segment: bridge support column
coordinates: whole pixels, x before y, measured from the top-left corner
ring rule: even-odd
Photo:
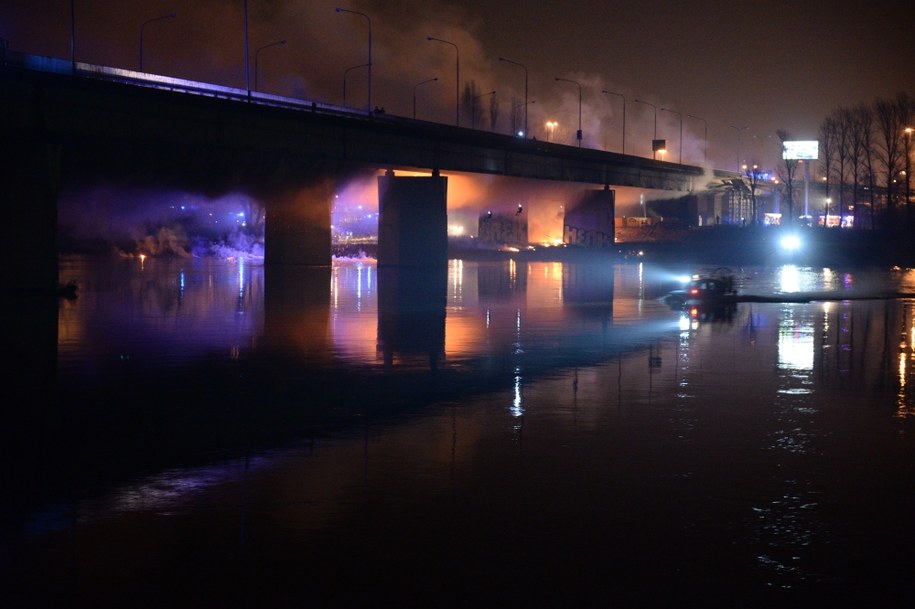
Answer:
[[[31,437],[20,424],[43,417],[55,408],[56,386],[59,299],[56,294],[59,268],[57,202],[60,184],[61,147],[45,143],[44,139],[33,134],[10,134],[0,149],[0,181],[3,190],[0,196],[6,214],[10,251],[15,257],[15,262],[5,265],[10,269],[7,292],[0,307],[7,321],[4,346],[16,361],[15,371],[5,384],[10,395],[28,397],[9,401],[4,408],[5,426],[18,431],[21,438]]]
[[[391,170],[378,178],[379,203],[378,250],[377,258],[379,266],[394,266],[424,268],[439,268],[447,266],[447,179],[436,172],[431,177],[395,177]]]
[[[57,203],[60,182],[61,148],[56,146],[13,137],[5,142],[0,153],[0,174],[3,186],[3,199],[12,241],[10,251],[15,253],[17,260],[13,267],[13,289],[20,292],[40,292],[44,295],[52,294],[57,285],[58,277],[58,238]]]
[[[609,248],[614,246],[615,242],[614,218],[615,214],[615,191],[606,186],[603,190],[590,190],[583,193],[578,200],[568,207],[563,222],[563,243],[578,245],[591,248]]]
[[[271,196],[265,203],[265,264],[285,264],[319,266],[327,266],[331,264],[331,217],[330,208],[334,192],[334,180],[329,177],[299,189]]]

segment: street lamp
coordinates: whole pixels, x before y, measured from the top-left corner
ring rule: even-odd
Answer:
[[[344,70],[343,83],[343,106],[346,107],[347,105],[346,98],[346,94],[347,76],[350,71],[366,67],[370,64],[361,64],[356,66],[352,66]]]
[[[460,96],[459,92],[460,86],[460,72],[459,49],[455,43],[430,36],[426,36],[428,41],[435,41],[450,45],[454,47],[456,52],[456,80],[455,84],[456,96],[456,126],[460,127]]]
[[[828,228],[828,223],[829,211],[831,203],[831,198],[827,197],[825,200],[825,211],[824,224],[824,228]]]
[[[175,18],[177,14],[173,12],[165,15],[148,20],[142,23],[140,31],[139,50],[139,71],[143,73],[144,40],[144,30],[146,26],[151,23],[167,19]]]
[[[250,77],[249,46],[249,30],[248,7],[248,0],[244,0],[244,9],[243,13],[244,21],[244,49],[245,63],[244,67],[245,73],[245,78],[246,92],[249,99],[251,94]]]
[[[579,117],[578,130],[576,135],[578,142],[579,147],[581,147],[582,139],[582,91],[581,84],[574,80],[567,79],[556,77],[555,80],[558,81],[568,82],[574,84],[578,87],[579,95]]]
[[[648,105],[652,107],[654,111],[654,126],[653,151],[653,158],[656,159],[657,145],[656,147],[657,139],[657,107],[653,104],[639,99],[635,99],[636,102],[641,103]]]
[[[524,114],[524,136],[527,137],[528,129],[528,70],[526,66],[520,63],[503,57],[499,57],[499,61],[510,63],[519,66],[524,70],[525,78],[525,91]]]
[[[664,108],[660,108],[662,112],[667,112],[677,114],[679,118],[679,158],[678,163],[682,165],[682,129],[683,125],[682,114],[676,111]]]
[[[491,95],[494,97],[496,92],[495,90],[488,92],[471,98],[471,122],[472,120],[471,129],[475,128],[475,100],[479,98]]]
[[[734,125],[729,126],[737,131],[737,166],[739,171],[740,165],[740,135],[741,131],[748,129],[748,126],[738,127]]]
[[[75,0],[70,0],[70,43],[71,65],[71,69],[75,74],[76,68],[76,40],[75,17]]]
[[[914,129],[911,127],[907,127],[903,130],[905,138],[905,162],[906,184],[906,209],[909,209],[910,205],[910,168],[911,146],[911,140]]]
[[[601,91],[605,94],[618,96],[622,98],[623,106],[622,138],[622,154],[625,154],[625,145],[626,123],[626,101],[625,96],[619,93],[616,93],[605,90]]]
[[[413,119],[416,119],[416,91],[419,86],[432,82],[439,80],[435,77],[423,81],[416,84],[413,88]]]
[[[704,141],[704,163],[707,163],[708,139],[708,132],[707,121],[699,117],[692,115],[687,115],[688,118],[692,118],[703,122],[705,130]]]
[[[270,47],[287,44],[285,43],[288,42],[284,39],[259,47],[256,51],[255,56],[255,72],[254,87],[254,91],[258,91],[258,67],[259,53],[263,50]]]
[[[371,20],[367,14],[361,12],[338,7],[335,12],[343,12],[358,15],[363,17],[366,19],[368,26],[368,60],[366,65],[368,66],[368,110],[371,111],[372,107],[372,27]]]

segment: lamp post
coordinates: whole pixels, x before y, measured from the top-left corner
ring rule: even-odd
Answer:
[[[654,111],[654,136],[653,140],[656,141],[657,139],[657,107],[653,104],[639,99],[635,99],[636,102],[641,103],[648,105],[652,107]],[[653,145],[653,157],[655,160],[657,156],[654,144]]]
[[[677,114],[679,119],[679,156],[678,163],[682,165],[682,133],[683,121],[681,113],[670,109],[665,108],[661,108],[661,112],[667,112]]]
[[[459,49],[455,43],[430,36],[427,36],[427,40],[439,42],[453,46],[456,52],[456,80],[455,84],[456,96],[456,126],[460,127],[460,96],[459,92],[460,88],[460,72]]]
[[[574,80],[567,79],[556,77],[555,80],[558,81],[568,82],[574,84],[578,87],[579,97],[579,115],[578,130],[576,135],[578,142],[578,146],[581,147],[582,141],[582,91],[581,84]]]
[[[75,0],[70,0],[70,39],[71,69],[75,74],[76,66],[76,44],[75,21]]]
[[[911,140],[914,129],[911,127],[906,127],[903,131],[905,138],[905,155],[906,191],[906,209],[910,209],[910,168],[911,146]]]
[[[488,92],[471,98],[471,121],[472,119],[471,129],[475,128],[475,101],[476,99],[491,95],[494,97],[496,92],[495,90]]]
[[[346,99],[346,92],[347,76],[350,71],[362,68],[368,66],[368,64],[361,64],[356,66],[352,66],[344,70],[343,83],[343,106],[345,107],[347,106]]]
[[[249,31],[248,8],[248,0],[244,0],[244,10],[243,14],[244,18],[244,34],[245,78],[247,96],[250,98],[251,91],[250,80],[249,51]]]
[[[519,66],[524,70],[525,80],[525,91],[524,114],[524,136],[527,137],[528,133],[528,70],[526,66],[520,63],[503,57],[499,57],[499,61],[510,63]]]
[[[688,118],[692,118],[703,122],[704,126],[704,154],[703,158],[705,163],[707,163],[708,139],[708,132],[707,121],[699,117],[692,115],[687,115]]]
[[[737,166],[739,170],[741,164],[740,161],[740,135],[741,131],[748,129],[748,126],[738,127],[734,125],[729,126],[737,131]]]
[[[258,91],[258,67],[259,55],[262,50],[275,46],[282,45],[286,44],[287,40],[283,39],[260,47],[256,50],[255,57],[255,70],[254,87],[254,91]]]
[[[416,84],[413,88],[413,119],[416,119],[416,91],[419,86],[432,82],[439,80],[435,77],[423,81]]]
[[[144,30],[146,26],[151,23],[167,19],[175,18],[177,14],[173,12],[168,14],[157,17],[143,22],[140,29],[139,52],[139,71],[143,73],[144,43]]]
[[[601,91],[605,94],[618,96],[622,99],[623,105],[622,139],[622,153],[625,154],[625,145],[626,123],[626,101],[625,96],[619,93],[616,93],[605,90]]]
[[[361,16],[366,19],[368,26],[368,60],[366,65],[368,66],[368,111],[371,112],[373,106],[372,105],[372,25],[371,20],[367,14],[357,11],[341,8],[336,8],[336,12],[341,12],[353,14]]]
[[[828,223],[829,211],[831,203],[831,199],[832,198],[828,197],[825,200],[825,209],[824,224],[824,228],[828,228]]]

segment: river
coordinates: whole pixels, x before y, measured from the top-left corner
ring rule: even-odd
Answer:
[[[306,271],[266,268],[255,260],[173,259],[65,256],[59,276],[79,285],[77,298],[59,302],[53,404],[11,398],[5,480],[2,605],[6,607],[666,607],[915,606],[915,301],[885,293],[915,293],[915,271],[888,268],[830,269],[788,265],[732,268],[740,294],[785,295],[786,302],[742,302],[724,314],[706,315],[671,309],[660,298],[684,275],[710,269],[626,261],[575,262],[449,261],[447,272],[433,275],[377,268],[372,260],[340,259],[331,268]],[[789,302],[797,291],[828,295],[812,302]]]

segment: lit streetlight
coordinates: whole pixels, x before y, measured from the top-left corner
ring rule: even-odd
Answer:
[[[707,121],[699,117],[692,115],[687,115],[688,118],[692,118],[703,122],[705,131],[704,140],[704,156],[703,154],[704,163],[707,163],[708,139],[708,132]]]
[[[652,107],[654,111],[654,133],[652,149],[653,149],[653,158],[656,159],[657,155],[658,149],[656,149],[655,142],[657,142],[657,108],[654,104],[639,99],[635,99],[636,102],[641,103],[648,105]],[[665,151],[661,150],[662,154]]]
[[[143,72],[144,64],[143,60],[144,56],[144,30],[146,26],[151,23],[177,17],[175,12],[164,15],[151,19],[150,19],[142,23],[140,31],[139,50],[139,71]]]
[[[574,80],[567,79],[556,77],[555,80],[557,81],[568,82],[574,84],[578,87],[579,97],[579,115],[578,130],[576,135],[578,142],[579,147],[581,147],[582,141],[582,91],[581,84]]]
[[[665,108],[661,108],[661,112],[667,112],[677,114],[679,119],[679,156],[678,163],[682,164],[682,129],[683,125],[682,114],[679,112]]]
[[[343,106],[345,107],[347,106],[346,97],[346,93],[347,77],[349,72],[361,68],[368,67],[369,64],[361,64],[356,66],[352,66],[344,70],[343,83]]]
[[[430,36],[426,36],[428,41],[435,41],[450,45],[456,50],[456,80],[455,84],[456,96],[456,126],[460,127],[460,72],[459,49],[455,43]]]
[[[416,109],[416,91],[419,86],[423,85],[428,83],[437,81],[438,80],[437,76],[432,78],[428,79],[418,83],[413,87],[413,119],[416,119],[417,114]]]
[[[912,150],[911,149],[911,141],[914,129],[911,127],[906,127],[903,132],[905,137],[905,157],[906,191],[906,208],[909,209],[911,201],[910,196],[910,159]]]
[[[475,103],[476,99],[491,95],[494,98],[496,91],[494,90],[471,98],[471,122],[472,120],[471,129],[475,128]]]
[[[602,92],[605,94],[618,96],[622,99],[623,105],[622,138],[622,154],[625,154],[625,145],[626,123],[626,101],[625,96],[619,93],[603,90]]]
[[[525,91],[524,114],[524,136],[527,137],[528,129],[528,70],[526,66],[515,61],[500,56],[499,61],[510,63],[519,66],[524,70],[525,78]]]
[[[255,73],[254,84],[254,91],[258,91],[258,65],[259,55],[262,50],[275,46],[281,45],[285,45],[287,41],[284,39],[259,47],[256,51],[255,56]]]
[[[366,65],[368,66],[368,110],[371,111],[372,107],[372,25],[371,20],[367,14],[361,12],[337,7],[336,12],[348,13],[361,16],[366,19],[368,26],[368,60]]]

